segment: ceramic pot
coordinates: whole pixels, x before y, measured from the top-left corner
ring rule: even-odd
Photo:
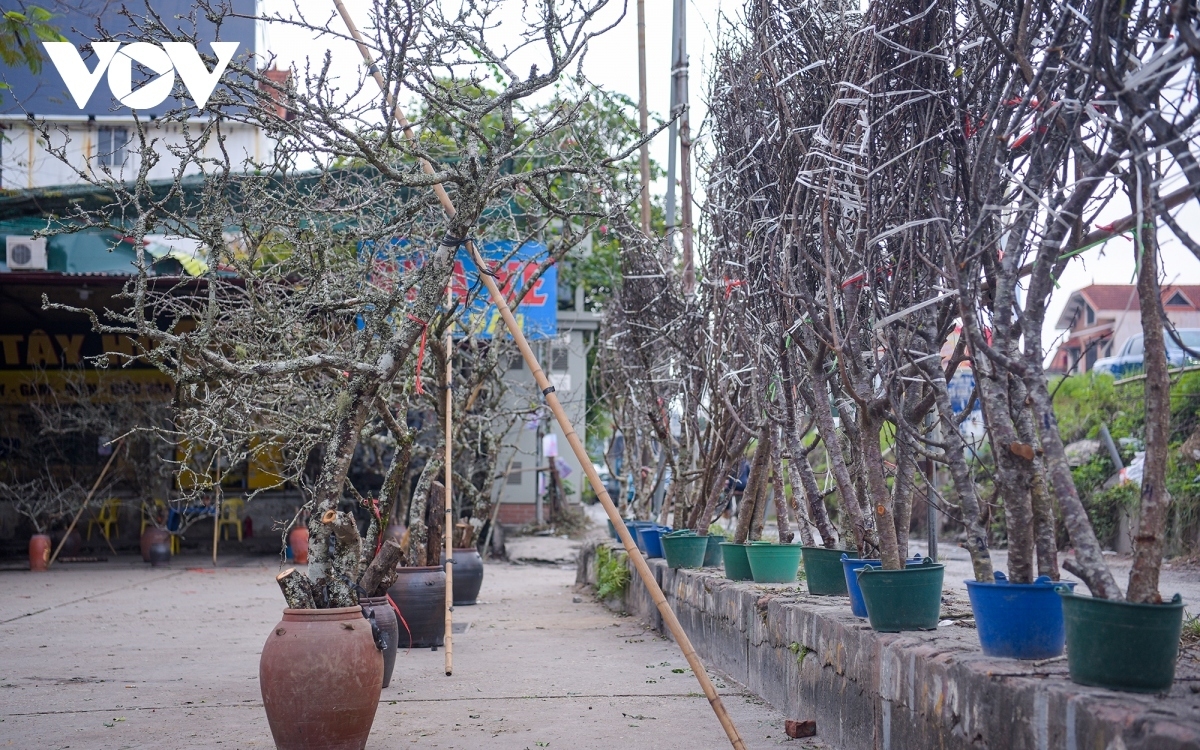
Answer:
[[[295,526],[288,535],[288,542],[293,554],[294,563],[302,565],[307,564],[308,560],[309,533],[307,528],[303,526]]]
[[[377,626],[383,633],[385,638],[385,647],[383,653],[384,665],[382,683],[383,689],[389,686],[395,663],[400,637],[398,620],[386,596],[379,597],[360,597],[360,605],[373,612]]]
[[[366,745],[380,696],[383,673],[383,656],[376,647],[369,622],[363,618],[361,607],[327,609],[285,609],[281,620],[268,637],[261,654],[259,678],[264,707],[276,747],[280,750],[363,750]]]
[[[77,528],[65,536],[65,542],[63,541],[64,537],[61,531],[51,535],[52,549],[62,542],[62,546],[59,555],[60,558],[69,557],[75,557],[80,555],[84,540]]]
[[[422,648],[441,646],[444,640],[445,620],[445,572],[443,567],[398,567],[396,583],[387,591],[398,608],[403,621],[400,626],[400,647],[409,647],[408,638],[411,634],[411,647]]]
[[[468,548],[455,548],[453,558],[453,606],[470,606],[475,605],[483,582],[484,568],[482,558],[475,547]],[[444,568],[445,557],[443,553],[441,561]]]
[[[45,572],[48,568],[49,559],[51,552],[51,541],[49,536],[44,534],[34,534],[30,540],[28,550],[29,554],[30,570],[33,572]]]
[[[154,544],[161,543],[167,543],[169,552],[170,534],[165,529],[161,529],[153,526],[148,526],[141,536],[140,543],[140,547],[142,558],[145,562],[152,562],[150,555],[150,549]]]
[[[154,567],[159,567],[168,564],[171,558],[170,546],[169,541],[156,541],[148,548],[148,556],[150,564]]]

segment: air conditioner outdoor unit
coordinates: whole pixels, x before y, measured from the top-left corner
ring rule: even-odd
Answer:
[[[6,239],[6,262],[10,270],[39,271],[47,270],[46,238],[35,238],[27,236],[8,235]]]

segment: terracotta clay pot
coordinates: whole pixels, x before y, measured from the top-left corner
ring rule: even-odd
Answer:
[[[388,688],[393,671],[400,639],[400,628],[398,620],[386,596],[379,597],[360,597],[360,605],[374,613],[377,626],[384,634],[386,638],[386,645],[383,652],[384,664],[382,687]],[[407,643],[407,632],[404,637]]]
[[[152,526],[148,526],[141,536],[140,543],[140,548],[142,559],[146,562],[151,562],[150,549],[154,544],[165,543],[169,553],[170,543],[170,534],[166,530]]]
[[[292,550],[294,562],[297,564],[308,564],[308,558],[309,533],[307,528],[302,526],[296,526],[289,534],[288,540]]]
[[[423,648],[443,645],[445,624],[445,573],[443,567],[399,567],[396,581],[388,592],[397,606],[407,626],[400,624],[400,647],[408,647],[407,638],[411,632],[411,647]]]
[[[453,605],[458,606],[464,606],[475,605],[482,585],[484,573],[484,567],[482,559],[477,549],[471,548],[455,548],[453,555]],[[443,553],[441,560],[443,567],[445,563],[445,557]]]
[[[382,685],[383,657],[375,645],[369,622],[363,618],[360,606],[328,609],[285,609],[282,619],[268,637],[260,658],[259,681],[267,717],[277,750],[364,750],[377,708]]]
[[[49,536],[45,534],[34,534],[31,538],[29,544],[29,552],[30,570],[34,572],[45,572],[48,568],[48,564],[51,552],[51,541]]]

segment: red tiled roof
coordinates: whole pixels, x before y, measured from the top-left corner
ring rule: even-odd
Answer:
[[[1091,285],[1076,291],[1084,297],[1098,315],[1105,311],[1136,311],[1138,307],[1138,296],[1134,285]],[[1177,291],[1181,292],[1195,307],[1200,303],[1200,286],[1194,285],[1181,285],[1162,287],[1162,297],[1164,301]]]

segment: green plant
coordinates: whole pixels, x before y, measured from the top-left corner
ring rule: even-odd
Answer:
[[[626,564],[626,553],[616,552],[606,545],[600,545],[597,550],[597,580],[596,593],[597,597],[603,599],[618,595],[623,593],[630,579],[630,574]]]
[[[710,536],[726,536],[726,530],[718,524],[714,522],[709,527],[707,533]]]

